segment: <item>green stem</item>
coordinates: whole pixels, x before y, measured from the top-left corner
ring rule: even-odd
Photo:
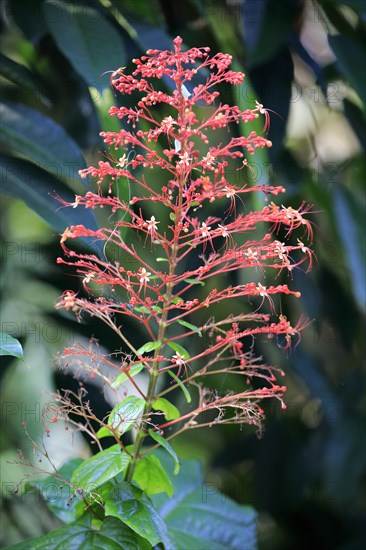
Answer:
[[[143,441],[147,434],[147,424],[146,420],[149,416],[151,412],[154,399],[157,381],[159,374],[159,360],[155,359],[149,374],[149,383],[146,395],[146,400],[141,423],[136,436],[132,457],[126,472],[126,481],[131,482],[133,477],[137,462],[138,463],[140,451]],[[159,355],[162,346],[166,331],[166,324],[168,312],[166,308],[163,312],[157,340],[162,342],[161,346],[155,351],[155,358]],[[166,297],[167,303],[169,306],[171,300],[173,287],[172,283],[168,283]],[[173,248],[172,261],[170,267],[170,274],[174,274],[175,262],[175,256],[177,252],[176,247]]]
[[[164,345],[164,340],[167,328],[168,312],[168,308],[172,301],[174,283],[168,281],[166,295],[166,306],[162,314],[157,340],[162,343],[155,351],[153,364],[149,374],[149,382],[146,396],[146,400],[141,422],[137,432],[131,459],[126,472],[125,481],[132,482],[133,477],[137,463],[140,458],[140,453],[143,441],[148,432],[148,424],[147,420],[151,413],[153,403],[156,397],[155,393],[157,381],[159,374],[159,361],[157,358],[160,354],[161,350]],[[179,248],[178,235],[176,230],[170,258],[169,273],[169,277],[170,281],[175,273]],[[176,229],[180,221],[181,211],[183,199],[183,193],[184,181],[179,179],[179,186],[178,207],[176,211],[175,224]],[[185,107],[183,97],[182,98],[182,104],[180,110],[180,121],[182,121]],[[184,155],[186,143],[184,139],[181,143],[181,154]],[[181,87],[178,83],[177,88],[181,94]]]

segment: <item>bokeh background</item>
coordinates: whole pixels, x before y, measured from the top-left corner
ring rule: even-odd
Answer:
[[[78,325],[70,317],[54,310],[54,301],[65,288],[79,289],[79,279],[69,276],[54,262],[59,254],[59,235],[69,224],[90,222],[85,211],[61,209],[52,195],[71,197],[83,189],[76,170],[99,158],[104,146],[98,134],[101,129],[117,130],[116,121],[107,116],[109,106],[124,99],[114,97],[109,87],[109,72],[125,65],[130,70],[130,60],[150,48],[171,49],[172,38],[180,34],[186,46],[210,46],[213,53],[222,51],[233,55],[235,67],[248,75],[240,89],[224,89],[225,101],[236,101],[242,108],[253,107],[256,98],[272,111],[269,135],[274,147],[251,158],[252,171],[240,176],[243,184],[252,181],[279,183],[287,187],[286,204],[296,207],[305,201],[313,206],[315,264],[311,273],[295,272],[292,284],[302,291],[302,299],[281,304],[291,321],[303,314],[315,321],[303,332],[301,344],[284,353],[281,342],[257,342],[257,353],[286,371],[286,412],[276,403],[267,405],[266,433],[259,441],[252,430],[235,426],[191,431],[175,443],[182,457],[199,457],[206,467],[206,498],[218,489],[243,504],[251,504],[259,513],[259,548],[271,550],[319,548],[359,550],[366,541],[365,518],[365,186],[366,177],[365,144],[366,4],[361,0],[334,1],[266,0],[79,0],[1,0],[0,9],[2,37],[0,63],[2,144],[1,199],[1,331],[21,340],[30,369],[10,358],[1,357],[2,441],[2,546],[46,532],[53,524],[42,504],[12,496],[16,484],[26,472],[13,463],[18,448],[28,450],[21,424],[25,418],[33,438],[39,437],[52,390],[75,382],[61,377],[53,367],[53,356],[67,344],[94,335],[109,352],[121,346],[94,322]],[[84,456],[90,451],[82,438],[70,441],[62,431],[52,442],[52,455],[59,464],[71,453]],[[97,387],[89,386],[92,405],[103,413],[107,406]]]

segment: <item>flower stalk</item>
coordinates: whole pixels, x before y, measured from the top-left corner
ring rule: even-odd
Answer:
[[[125,479],[132,482],[139,459],[147,453],[142,447],[149,430],[160,433],[178,424],[177,435],[186,429],[222,423],[254,424],[261,431],[263,411],[259,404],[264,399],[275,397],[284,405],[282,398],[286,388],[276,380],[283,372],[264,364],[252,354],[252,339],[258,337],[279,338],[285,350],[298,341],[307,321],[303,318],[293,327],[284,315],[277,315],[276,302],[283,295],[299,297],[300,293],[285,283],[275,285],[257,281],[258,273],[290,274],[304,264],[311,270],[313,252],[303,241],[312,241],[312,227],[306,216],[310,208],[303,203],[297,210],[271,202],[258,211],[237,211],[237,206],[248,193],[264,193],[275,198],[286,190],[282,187],[262,183],[238,186],[232,183],[230,174],[239,159],[240,170],[248,166],[246,156],[254,153],[256,148],[271,147],[271,142],[264,136],[251,131],[247,137],[237,135],[239,122],[249,123],[262,115],[268,127],[268,112],[258,103],[244,111],[220,101],[218,87],[222,84],[241,85],[245,74],[230,70],[231,56],[220,53],[210,56],[208,48],[182,49],[182,39],[176,37],[173,51],[148,50],[143,58],[133,60],[136,69],[129,75],[121,68],[112,74],[111,85],[128,99],[124,106],[111,108],[109,113],[123,121],[120,132],[101,132],[104,142],[115,151],[108,159],[81,171],[81,177],[94,177],[99,190],[76,196],[72,207],[105,208],[121,215],[113,227],[94,230],[79,225],[67,228],[60,240],[65,257],[57,259],[59,263],[73,266],[81,277],[86,298],[66,290],[56,305],[75,313],[80,320],[86,313],[98,318],[118,334],[124,347],[120,366],[112,361],[118,375],[122,374],[132,382],[144,404],[133,423],[136,434]],[[75,252],[68,243],[80,237],[97,239],[122,252],[130,262],[109,261],[92,254]],[[203,386],[203,379],[215,374],[244,375],[247,385],[247,390],[222,395]],[[192,409],[173,417],[164,397],[179,387],[191,399],[188,387],[197,389],[198,399]],[[212,312],[221,314],[219,304],[240,300],[257,301],[256,311],[214,317]],[[124,321],[138,323],[149,340],[140,348],[126,336],[123,326]],[[81,370],[91,370],[84,350],[74,346],[66,355],[76,357]],[[119,441],[124,434],[125,418],[121,418],[116,429],[115,420],[102,425]],[[117,179],[132,187],[133,193],[129,201],[121,200],[116,191]],[[143,392],[134,377],[142,369],[148,373],[148,388]],[[216,131],[228,131],[226,143],[211,145]],[[211,341],[198,350],[188,342],[204,335]],[[112,360],[97,353],[93,364],[110,365]],[[156,82],[164,80],[173,88],[169,93],[156,88]],[[94,288],[108,289],[110,297],[104,295],[92,298]],[[260,239],[250,237],[260,225],[267,229]],[[240,274],[246,269],[254,280],[241,283]],[[294,230],[302,232],[295,243],[287,241]],[[226,283],[231,272],[239,275],[239,282]],[[194,322],[206,312],[207,320],[198,327]],[[166,383],[166,372],[173,376],[171,383]],[[285,234],[284,241],[276,237],[280,230]],[[258,311],[267,303],[270,312]],[[132,93],[135,105],[127,106]],[[166,421],[159,422],[159,415],[164,414]],[[159,380],[166,384],[161,390]]]

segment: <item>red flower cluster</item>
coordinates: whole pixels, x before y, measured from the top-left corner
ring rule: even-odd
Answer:
[[[101,296],[93,300],[79,297],[70,290],[64,293],[57,305],[75,312],[79,319],[84,312],[99,317],[121,336],[130,358],[131,369],[139,360],[154,378],[149,387],[145,415],[151,411],[151,394],[158,376],[168,370],[185,375],[185,382],[193,382],[212,372],[234,372],[244,374],[250,385],[253,377],[265,379],[265,387],[258,389],[251,388],[238,394],[214,398],[201,388],[201,400],[197,410],[171,423],[193,419],[208,408],[216,409],[221,422],[229,422],[225,412],[231,407],[235,421],[258,423],[262,412],[257,404],[262,398],[275,397],[280,399],[285,388],[276,383],[275,369],[257,364],[244,344],[247,338],[258,334],[281,335],[287,348],[306,324],[303,320],[294,328],[283,315],[275,322],[275,295],[301,295],[284,284],[266,286],[257,281],[224,287],[222,275],[247,269],[253,274],[264,273],[268,269],[289,272],[306,261],[311,269],[312,252],[302,240],[312,238],[312,227],[304,215],[309,210],[303,203],[298,210],[271,203],[260,210],[236,214],[237,201],[247,193],[259,192],[276,196],[285,191],[283,187],[269,185],[239,186],[232,184],[227,168],[239,160],[240,169],[248,165],[245,155],[272,144],[267,138],[253,131],[246,137],[237,135],[238,123],[251,121],[267,113],[260,104],[243,111],[238,107],[220,103],[218,86],[223,83],[238,85],[244,81],[244,74],[230,70],[231,56],[220,53],[210,57],[208,48],[181,49],[182,41],[178,36],[174,41],[174,51],[148,50],[143,58],[133,60],[136,69],[129,75],[122,68],[113,73],[111,82],[116,91],[136,97],[135,107],[111,107],[110,115],[119,117],[123,126],[119,132],[101,132],[104,142],[116,151],[109,159],[79,172],[83,178],[91,176],[97,180],[98,192],[76,197],[71,207],[108,208],[119,218],[113,227],[93,231],[80,225],[67,228],[61,238],[61,244],[67,259],[58,259],[59,263],[74,265],[81,276],[84,288],[88,292],[101,286],[110,288],[109,297]],[[256,312],[215,320],[211,318],[199,327],[193,324],[200,310],[241,297],[258,299]],[[101,240],[131,260],[124,263],[73,251],[68,244],[70,240],[86,236]],[[146,331],[155,357],[137,353],[135,344],[127,339],[120,326],[122,316],[135,319]],[[192,354],[184,350],[190,337],[201,335],[205,331],[212,336],[212,345]],[[295,245],[282,242],[274,235],[282,226],[286,239],[295,228],[303,230]],[[225,143],[210,145],[213,133],[226,127],[233,137]],[[129,200],[120,199],[117,188],[122,184],[133,189]],[[261,239],[250,240],[250,234],[263,223],[268,229]],[[257,313],[265,301],[269,303],[271,315]],[[155,88],[161,81],[172,88],[171,94]],[[222,216],[210,215],[217,202]],[[205,294],[203,287],[206,282],[209,289]],[[247,240],[236,237],[248,234]],[[195,287],[200,290],[192,297]]]

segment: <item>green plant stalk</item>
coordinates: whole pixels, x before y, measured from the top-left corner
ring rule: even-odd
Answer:
[[[152,405],[155,399],[155,394],[156,386],[159,375],[159,360],[156,359],[159,356],[161,349],[164,345],[164,339],[166,334],[168,313],[166,308],[164,310],[162,316],[157,339],[162,344],[155,351],[155,359],[151,369],[149,375],[149,382],[146,397],[146,401],[139,428],[138,427],[131,460],[127,468],[125,478],[126,482],[132,482],[135,469],[140,456],[140,452],[143,441],[147,434],[147,419],[151,413],[152,409]],[[178,244],[176,241],[172,247],[172,253],[170,258],[169,275],[171,278],[175,273],[176,263],[176,259],[178,251]],[[178,203],[178,208],[175,220],[175,227],[179,222],[181,213],[183,181],[180,181]],[[168,281],[167,286],[166,299],[168,306],[171,303],[173,291],[173,283]],[[184,145],[182,142],[182,150]]]
[[[131,459],[127,469],[125,478],[128,483],[132,481],[134,473],[139,457],[140,450],[144,439],[147,433],[147,421],[143,419],[149,418],[154,400],[157,381],[159,374],[159,360],[155,359],[149,374],[149,383],[146,397],[146,401],[140,425],[137,432]],[[162,347],[166,331],[167,312],[166,309],[163,313],[159,330],[158,339],[162,344],[155,352],[155,357],[159,356]],[[169,272],[170,276],[174,274],[175,264],[175,260],[178,248],[174,247]],[[167,301],[170,305],[173,287],[172,283],[167,283]]]

